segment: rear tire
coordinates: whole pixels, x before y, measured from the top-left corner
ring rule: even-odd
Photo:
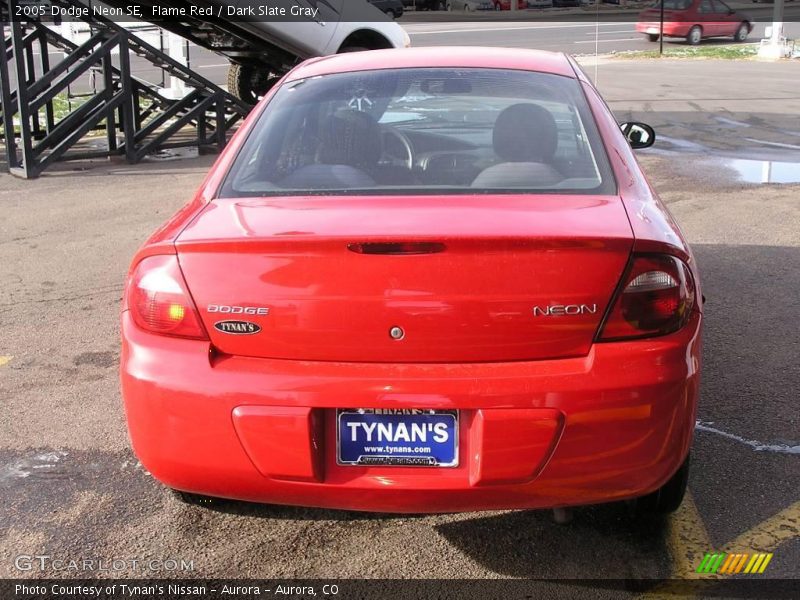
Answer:
[[[698,45],[702,39],[702,29],[699,25],[694,25],[689,31],[686,37],[686,41],[691,45]]]
[[[229,92],[236,97],[245,102],[252,105],[256,104],[261,97],[266,94],[280,78],[270,71],[266,65],[231,63],[228,72],[227,83]]]
[[[635,500],[635,512],[642,516],[662,516],[674,512],[681,504],[687,488],[690,460],[688,455],[686,460],[671,478],[660,488],[652,493]]]
[[[191,505],[202,505],[207,506],[216,502],[216,498],[177,490],[169,488],[171,493],[175,499],[184,504]]]
[[[659,37],[660,37],[659,34],[647,34],[647,38],[649,42],[654,42],[658,41]]]
[[[748,22],[742,22],[739,26],[734,36],[734,41],[741,43],[745,42],[750,32],[750,28]]]

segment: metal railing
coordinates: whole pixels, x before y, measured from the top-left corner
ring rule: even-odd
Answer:
[[[190,146],[219,150],[225,145],[232,129],[248,112],[250,107],[221,88],[114,22],[94,15],[86,20],[92,25],[90,38],[79,46],[40,21],[9,19],[3,25],[3,50],[0,54],[0,116],[9,172],[22,177],[35,178],[56,161],[118,155],[133,163],[158,150]],[[180,79],[191,91],[182,98],[170,99],[161,94],[157,85],[132,76],[130,58],[137,55],[162,71],[162,85],[166,75]],[[73,98],[69,87],[90,71],[101,82],[82,95],[83,102],[61,115],[54,104],[65,97]],[[80,148],[79,143],[92,131],[105,131],[105,148]],[[56,63],[51,62],[51,50],[63,52],[65,57]],[[17,0],[6,0],[9,14],[13,14]],[[63,0],[60,4],[79,5],[79,0]]]

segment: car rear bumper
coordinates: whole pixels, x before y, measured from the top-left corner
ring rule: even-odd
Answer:
[[[693,24],[692,23],[676,21],[665,21],[663,24],[663,35],[667,37],[684,37],[688,34],[689,30]],[[638,22],[636,28],[637,32],[649,34],[659,34],[660,30],[660,25],[657,20],[652,22]]]
[[[127,312],[122,312],[122,390],[133,447],[141,462],[155,478],[176,489],[213,496],[270,503],[389,512],[439,512],[580,505],[637,497],[660,487],[678,468],[688,453],[693,431],[699,379],[700,315],[696,313],[681,332],[655,339],[594,345],[587,356],[549,361],[455,364],[409,364],[308,362],[214,355],[207,342],[151,335],[136,328]],[[453,468],[362,466],[341,466],[336,464],[336,407],[459,409],[459,465]]]

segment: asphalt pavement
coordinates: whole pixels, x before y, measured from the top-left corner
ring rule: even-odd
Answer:
[[[632,519],[624,503],[578,509],[570,525],[555,525],[549,511],[502,511],[448,515],[396,516],[222,502],[196,507],[181,505],[145,472],[130,451],[118,387],[118,311],[124,276],[131,256],[143,239],[189,198],[214,157],[141,163],[64,163],[34,182],[0,174],[0,396],[3,408],[0,425],[0,577],[76,576],[94,573],[19,571],[14,562],[19,555],[46,554],[67,559],[93,557],[180,559],[192,561],[193,571],[123,572],[124,576],[489,578],[691,578],[705,551],[775,552],[765,578],[797,578],[800,555],[800,438],[796,398],[800,382],[796,320],[800,309],[800,185],[755,183],[783,164],[800,179],[799,64],[714,61],[605,61],[585,63],[620,119],[648,119],[662,136],[653,150],[640,153],[642,163],[695,249],[707,298],[703,381],[688,498],[675,517],[645,525]],[[621,590],[600,586],[590,597],[618,598]],[[756,177],[736,161],[756,161]],[[671,593],[668,584],[653,593]]]
[[[710,61],[653,59],[632,61],[621,59],[583,57],[577,59],[620,120],[642,120],[653,126],[659,134],[655,152],[711,157],[800,162],[800,60],[772,63],[726,60]],[[800,167],[796,176],[800,180]]]

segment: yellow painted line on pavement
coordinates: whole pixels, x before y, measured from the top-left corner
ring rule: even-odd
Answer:
[[[688,491],[679,509],[673,515],[669,522],[667,544],[673,560],[672,578],[701,578],[695,571],[703,556],[713,548],[710,538],[690,491]]]
[[[668,526],[667,546],[672,558],[671,580],[660,585],[640,597],[649,600],[674,600],[676,593],[689,598],[702,592],[704,585],[697,580],[704,580],[710,585],[721,578],[719,574],[697,573],[696,570],[706,552],[712,552],[714,549],[701,516],[688,490],[684,502],[672,517]],[[723,551],[730,553],[725,564],[731,563],[728,573],[740,573],[748,555],[734,554],[737,550],[754,550],[765,554],[759,554],[755,564],[752,560],[745,569],[746,573],[763,573],[773,556],[772,552],[785,542],[800,538],[800,500],[751,528],[723,546]]]
[[[732,541],[724,545],[723,551],[731,551],[747,549],[763,552],[773,551],[784,542],[795,539],[800,538],[800,500],[745,532]]]
[[[687,490],[682,504],[670,518],[668,525],[666,544],[672,560],[671,580],[660,584],[640,597],[644,600],[675,600],[676,596],[689,597],[695,594],[698,588],[698,582],[689,580],[706,579],[710,576],[696,573],[696,569],[705,554],[713,547],[705,525],[693,499],[691,491]],[[711,575],[712,582],[718,576]]]
[[[14,356],[10,356],[6,355],[7,356],[0,356],[0,367],[4,366],[5,365],[10,362],[13,357]]]

